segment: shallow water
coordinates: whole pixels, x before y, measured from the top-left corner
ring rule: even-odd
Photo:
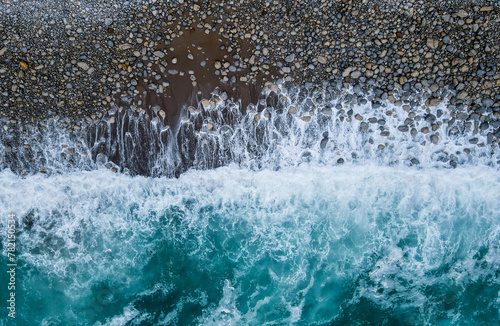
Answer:
[[[251,171],[232,165],[212,170],[187,172],[177,179],[134,177],[112,173],[104,169],[46,177],[39,174],[21,178],[7,171],[0,172],[0,222],[1,230],[7,230],[7,215],[14,212],[17,217],[17,325],[39,324],[49,325],[335,325],[372,323],[394,325],[444,325],[461,324],[490,325],[500,318],[500,261],[500,173],[492,168],[422,169],[368,165],[327,166],[305,163],[275,171]],[[5,272],[0,277],[2,287],[9,282]],[[6,247],[6,238],[2,238],[2,253]],[[7,258],[3,254],[1,265],[6,266]],[[2,301],[6,300],[6,292],[2,290]]]

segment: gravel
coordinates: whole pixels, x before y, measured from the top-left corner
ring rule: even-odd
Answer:
[[[70,117],[75,126],[117,105],[131,105],[147,110],[159,103],[173,98],[188,101],[196,91],[209,92],[205,87],[222,87],[233,97],[243,93],[258,94],[265,84],[283,79],[288,86],[331,87],[341,95],[354,88],[376,110],[384,100],[414,110],[423,104],[431,109],[446,101],[457,120],[478,122],[477,130],[485,130],[486,122],[491,129],[500,117],[500,37],[498,1],[466,1],[453,2],[413,0],[409,1],[275,1],[269,0],[218,2],[198,1],[191,3],[180,1],[106,1],[88,0],[80,2],[56,1],[13,0],[0,3],[0,118],[32,123],[51,117]],[[246,102],[258,103],[258,95],[249,96]],[[402,124],[401,129],[411,131],[411,125]],[[496,140],[496,129],[490,132]]]

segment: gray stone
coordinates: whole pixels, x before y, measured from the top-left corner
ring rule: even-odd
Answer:
[[[285,58],[285,61],[289,63],[294,61],[295,55],[293,52],[292,54],[291,54]]]
[[[489,128],[489,124],[488,122],[485,122],[481,123],[479,128],[482,130],[487,130]]]
[[[87,71],[88,71],[90,67],[89,66],[89,65],[84,62],[79,62],[77,63],[78,67],[80,67],[82,70]]]
[[[360,130],[363,132],[367,132],[369,127],[368,123],[364,122],[361,122],[360,126]]]
[[[327,59],[323,56],[318,56],[317,61],[318,59],[318,62],[322,64],[326,64],[327,63]]]
[[[156,51],[153,53],[156,57],[163,58],[165,56],[164,52],[160,51]]]
[[[320,148],[322,149],[326,148],[328,142],[328,138],[323,138],[320,143]]]
[[[464,11],[466,10],[461,9],[457,14],[458,17],[463,18],[467,17],[469,15],[468,12]]]
[[[356,79],[358,78],[363,74],[359,71],[354,71],[350,73],[351,77],[351,78]]]
[[[433,49],[437,49],[439,45],[439,41],[431,38],[428,38],[426,42],[426,44],[429,48]]]

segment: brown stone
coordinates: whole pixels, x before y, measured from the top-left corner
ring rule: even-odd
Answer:
[[[469,94],[465,91],[460,92],[457,96],[457,99],[461,100],[466,98],[468,95]]]
[[[443,100],[442,98],[432,98],[434,97],[430,98],[425,102],[426,106],[431,107],[439,105]]]

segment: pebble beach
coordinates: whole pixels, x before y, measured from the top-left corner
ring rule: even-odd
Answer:
[[[252,0],[0,0],[0,233],[0,263],[7,272],[0,273],[0,301],[5,302],[0,325],[206,325],[498,325],[500,310],[500,6],[499,0]]]
[[[259,113],[285,99],[278,90],[297,87],[328,92],[330,98],[339,98],[336,114],[342,119],[363,121],[362,130],[368,130],[368,126],[378,127],[376,133],[390,137],[390,132],[384,129],[385,120],[375,115],[356,115],[348,106],[369,104],[376,111],[384,110],[385,102],[401,108],[405,113],[397,115],[399,132],[427,136],[432,144],[438,144],[442,133],[469,135],[470,146],[487,146],[497,152],[500,138],[500,27],[498,1],[156,1],[6,1],[0,3],[0,114],[3,132],[8,133],[55,118],[68,131],[78,131],[104,120],[114,122],[113,112],[119,107],[157,116],[165,125],[177,126],[186,107],[209,106],[215,89],[221,94],[216,100],[235,101],[242,113],[254,110]],[[394,110],[386,110],[387,117],[395,114]],[[446,109],[432,109],[446,103]],[[485,136],[483,141],[475,135]]]

